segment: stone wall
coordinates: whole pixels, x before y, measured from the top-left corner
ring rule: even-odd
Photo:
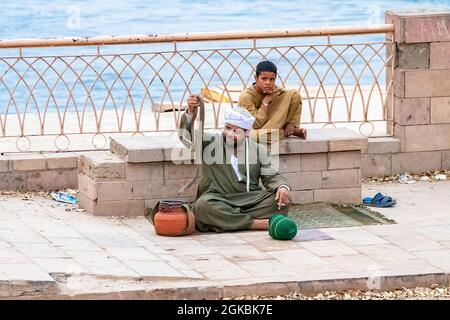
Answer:
[[[145,213],[146,208],[152,208],[160,200],[166,198],[177,198],[194,199],[198,184],[193,185],[179,196],[176,192],[194,176],[195,165],[191,163],[190,155],[176,136],[153,137],[118,138],[111,141],[111,151],[81,156],[79,162],[79,176],[80,206],[97,215],[139,216]],[[325,201],[336,203],[361,203],[361,150],[367,149],[367,139],[345,128],[340,129],[315,129],[310,131],[308,140],[289,139],[281,144],[279,154],[274,155],[275,163],[288,181],[292,190],[292,202],[300,204]],[[183,160],[183,164],[176,163]]]
[[[77,168],[78,154],[74,153],[52,153],[46,154],[24,153],[18,154],[10,154],[0,156],[0,190],[43,191],[50,191],[68,188],[77,188],[77,180],[78,172]]]
[[[391,134],[398,140],[399,149],[391,150],[387,147],[384,153],[374,153],[369,150],[367,155],[363,159],[363,176],[395,174],[406,172],[416,173],[434,169],[450,169],[450,12],[411,12],[403,13],[387,11],[385,17],[386,23],[395,25],[396,58],[394,62],[394,103],[388,106],[388,118],[392,120],[387,124]],[[391,73],[391,65],[388,65],[388,72]]]

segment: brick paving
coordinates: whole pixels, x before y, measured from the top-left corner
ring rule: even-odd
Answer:
[[[319,229],[333,239],[302,241],[277,241],[270,238],[267,232],[244,232],[217,234],[196,234],[188,237],[170,238],[156,236],[152,227],[145,218],[123,218],[95,217],[37,194],[26,201],[19,195],[0,195],[0,297],[34,296],[63,297],[89,297],[99,294],[113,298],[143,297],[156,289],[161,290],[150,297],[202,297],[214,298],[260,293],[273,294],[299,290],[321,291],[329,286],[362,289],[437,283],[445,284],[450,268],[450,182],[420,182],[412,185],[390,184],[371,184],[363,186],[363,195],[370,196],[380,191],[397,199],[397,207],[377,210],[398,224],[340,228]]]

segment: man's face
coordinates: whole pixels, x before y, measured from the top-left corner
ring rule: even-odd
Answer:
[[[225,124],[224,131],[223,129],[223,134],[226,144],[232,144],[237,145],[241,143],[245,139],[246,135],[246,130],[243,129],[237,126],[230,124]]]
[[[256,87],[264,93],[267,94],[271,94],[275,87],[276,74],[272,72],[262,71],[257,77],[255,74],[255,78],[256,84],[255,82]]]

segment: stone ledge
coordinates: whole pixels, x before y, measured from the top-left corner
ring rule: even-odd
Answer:
[[[377,137],[373,138],[369,138],[368,141],[368,146],[367,150],[364,150],[363,153],[366,153],[370,155],[373,154],[386,154],[399,153],[400,151],[401,142],[400,139],[393,137]]]
[[[179,140],[175,133],[162,136],[126,137],[112,138],[110,146],[111,152],[125,161],[131,163],[192,160],[190,152]],[[321,129],[312,129],[308,130],[308,140],[303,140],[296,138],[290,138],[281,142],[279,152],[274,152],[281,154],[291,154],[318,153],[357,150],[363,150],[367,149],[368,142],[367,138],[347,128],[323,128]]]
[[[279,277],[271,279],[248,279],[224,281],[198,281],[189,283],[177,282],[155,283],[149,287],[145,283],[136,288],[136,286],[126,289],[111,289],[100,292],[91,292],[81,291],[68,293],[66,289],[60,285],[60,293],[44,293],[40,295],[26,295],[10,298],[21,299],[50,299],[54,300],[93,299],[134,299],[187,299],[191,300],[232,298],[243,296],[267,296],[286,295],[296,291],[306,295],[314,295],[328,291],[343,291],[352,289],[369,290],[368,286],[374,280],[366,275],[361,276],[346,274],[339,277],[328,276],[301,280],[293,277]],[[406,274],[392,272],[388,274],[381,274],[379,278],[379,287],[374,290],[392,290],[400,287],[411,288],[418,286],[426,287],[433,285],[448,286],[448,274],[442,272],[438,273]]]
[[[437,11],[427,10],[406,11],[408,12],[396,11],[386,11],[385,18],[386,23],[395,24],[395,38],[397,43],[415,43],[438,42],[443,42],[450,41],[450,37],[449,33],[445,31],[450,23],[449,14],[450,12],[441,10]]]
[[[15,171],[36,171],[58,169],[73,169],[77,168],[77,164],[78,154],[71,152],[65,152],[63,153],[14,153],[6,154],[0,157],[0,172]]]

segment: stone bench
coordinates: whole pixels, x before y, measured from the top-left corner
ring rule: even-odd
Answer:
[[[193,185],[179,196],[176,191],[194,176],[195,166],[192,162],[190,151],[183,146],[174,133],[166,135],[116,138],[111,140],[110,151],[80,155],[78,185],[80,192],[80,206],[95,215],[130,216],[144,215],[146,208],[152,208],[158,200],[165,198],[179,198],[194,199],[197,185]],[[345,128],[309,129],[307,141],[296,138],[290,138],[280,143],[279,154],[279,169],[291,185],[293,203],[302,204],[317,202],[350,203],[361,203],[361,152],[367,150],[368,144],[367,138]]]

